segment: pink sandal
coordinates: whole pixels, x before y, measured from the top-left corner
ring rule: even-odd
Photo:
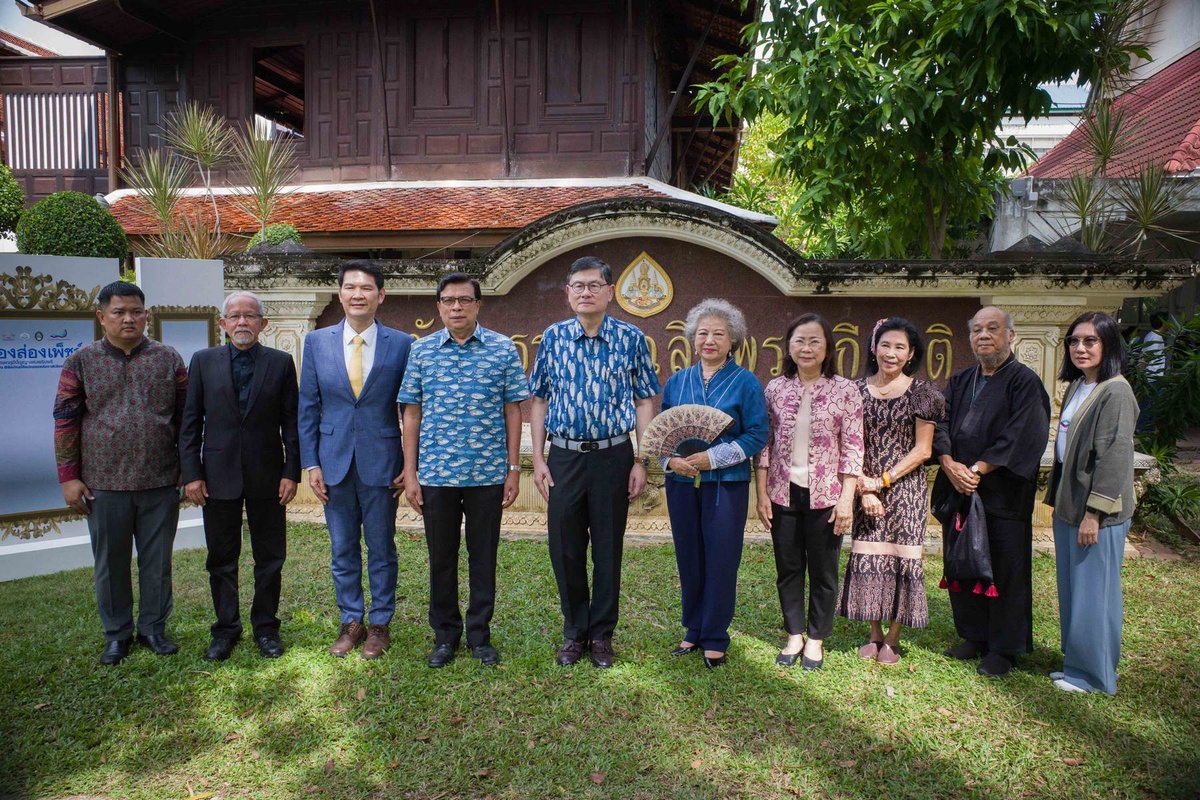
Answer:
[[[896,649],[884,642],[880,644],[876,659],[878,663],[888,666],[895,665],[900,661],[900,657]]]

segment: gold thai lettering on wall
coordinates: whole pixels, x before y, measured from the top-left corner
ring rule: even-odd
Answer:
[[[677,335],[668,341],[669,363],[672,374],[691,365],[692,361],[692,345],[685,335]],[[665,326],[666,330],[683,332],[686,328],[683,320],[674,320]],[[656,372],[658,372],[656,360]]]
[[[647,253],[643,251],[626,267],[616,282],[616,299],[620,307],[628,313],[638,317],[646,318],[662,312],[670,305],[674,295],[673,285],[665,269]]]
[[[936,323],[926,328],[926,335],[940,338],[929,338],[927,348],[926,368],[929,379],[948,378],[953,370],[953,351],[950,339],[953,335],[952,328],[942,323]]]
[[[835,344],[837,361],[836,366],[838,374],[850,378],[857,377],[859,373],[861,352],[859,343],[857,339],[860,330],[858,326],[851,323],[843,322],[833,326],[834,334],[850,334],[837,340]],[[846,367],[846,360],[848,353],[851,360],[849,371]]]

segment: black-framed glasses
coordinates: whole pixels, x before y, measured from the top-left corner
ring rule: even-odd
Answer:
[[[591,294],[595,294],[611,284],[600,282],[594,282],[584,283],[578,282],[576,283],[569,283],[568,287],[572,293],[577,295],[582,294],[585,290]]]
[[[467,308],[477,302],[477,298],[468,296],[463,297],[439,297],[437,302],[443,306],[449,308],[459,306],[463,308]]]

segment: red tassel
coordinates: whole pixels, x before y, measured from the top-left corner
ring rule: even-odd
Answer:
[[[975,595],[983,594],[983,590],[982,583],[978,580],[975,586],[972,591]]]
[[[950,586],[950,591],[955,592],[961,592],[961,587],[958,581],[954,580]]]
[[[955,515],[955,531],[961,532],[964,526],[965,522],[965,516],[960,513]]]
[[[999,593],[994,584],[990,585],[984,595],[991,598],[999,597]]]
[[[941,589],[948,589],[948,583],[945,577],[943,577],[940,582],[938,588]]]

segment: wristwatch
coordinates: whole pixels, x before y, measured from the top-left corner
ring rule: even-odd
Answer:
[[[643,456],[636,459],[636,462],[641,464],[644,468],[649,469],[651,459],[647,456]]]
[[[981,475],[981,471],[978,464],[974,464],[968,469],[973,473],[977,475]]]
[[[507,469],[509,473],[517,472],[521,472],[521,466],[518,464],[508,464]]]

